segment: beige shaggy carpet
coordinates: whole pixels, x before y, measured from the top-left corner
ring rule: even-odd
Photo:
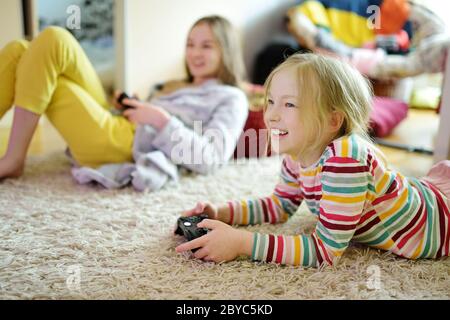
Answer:
[[[17,180],[7,180],[0,184],[0,298],[5,299],[406,299],[450,299],[450,259],[435,261],[410,261],[360,246],[353,246],[346,252],[338,265],[320,270],[280,266],[272,264],[255,263],[245,258],[217,265],[194,260],[188,255],[178,255],[173,249],[183,238],[172,236],[171,231],[180,212],[191,207],[199,200],[218,202],[250,196],[266,195],[272,191],[279,166],[279,158],[265,159],[259,162],[242,160],[220,170],[210,177],[185,175],[178,184],[155,193],[137,193],[131,188],[115,191],[104,190],[97,186],[80,186],[75,184],[69,173],[69,163],[62,154],[57,153],[50,156],[30,158],[25,176]],[[300,232],[313,232],[315,219],[302,206],[296,216],[283,225],[251,226],[248,230],[293,234]]]

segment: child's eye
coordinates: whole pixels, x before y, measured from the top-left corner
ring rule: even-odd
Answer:
[[[294,108],[297,106],[291,103],[287,103],[284,105],[288,108]]]
[[[203,48],[209,48],[207,49],[212,48],[214,47],[214,43],[209,41],[207,42],[203,42],[202,45]]]
[[[274,103],[272,99],[268,99],[267,102],[267,104],[271,105],[275,104]]]

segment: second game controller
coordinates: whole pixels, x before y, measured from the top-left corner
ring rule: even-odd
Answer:
[[[121,106],[122,107],[121,111],[124,111],[128,109],[132,108],[134,107],[123,103],[123,100],[126,99],[131,99],[138,100],[135,98],[130,97],[124,92],[120,94],[120,95],[117,99],[117,101]]]

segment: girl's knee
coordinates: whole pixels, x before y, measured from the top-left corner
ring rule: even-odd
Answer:
[[[5,53],[11,53],[15,56],[20,56],[28,49],[29,45],[28,41],[24,40],[15,40],[10,42],[3,48],[2,52]]]
[[[38,37],[42,39],[46,39],[43,41],[51,41],[49,42],[56,41],[56,42],[63,41],[73,41],[74,39],[71,33],[65,29],[61,27],[55,26],[51,26],[46,28],[40,33]]]

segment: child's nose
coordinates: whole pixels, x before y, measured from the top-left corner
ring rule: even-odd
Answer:
[[[266,113],[266,118],[268,122],[278,122],[281,118],[281,117],[276,107],[272,107],[274,108],[270,108]]]
[[[194,56],[201,56],[203,54],[203,50],[200,48],[195,48],[194,51]]]

